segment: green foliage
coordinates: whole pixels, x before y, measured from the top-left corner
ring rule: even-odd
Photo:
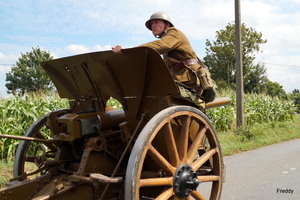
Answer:
[[[256,134],[251,131],[249,127],[250,126],[241,126],[243,127],[238,127],[237,129],[233,131],[235,135],[239,136],[241,142],[244,142],[255,138],[256,136]]]
[[[300,110],[300,93],[299,89],[295,89],[291,92],[293,93],[289,95],[289,98],[294,102],[296,109],[297,107],[297,111],[299,114]]]
[[[263,93],[266,89],[266,85],[269,81],[266,75],[266,69],[263,64],[259,63],[258,64],[254,64],[249,66],[248,73],[247,72],[244,76],[244,91],[248,93]]]
[[[252,125],[256,123],[280,121],[285,121],[293,119],[293,118],[295,114],[295,110],[293,102],[289,100],[283,100],[277,97],[272,97],[265,95],[246,95],[245,98],[245,118],[246,122],[248,125]]]
[[[300,93],[300,90],[298,89],[294,89],[292,92],[293,94]]]
[[[52,111],[60,109],[69,107],[68,101],[64,99],[60,99],[57,95],[46,96],[46,95],[27,94],[22,97],[16,96],[11,98],[5,99],[0,99],[0,133],[5,134],[23,136],[28,128],[39,118],[45,114]],[[4,144],[0,146],[0,160],[12,160],[17,146],[20,140],[6,139],[8,138],[1,138],[0,141]]]
[[[296,109],[292,100],[284,100],[277,97],[273,97],[263,94],[246,94],[244,97],[244,104],[245,124],[250,126],[258,123],[275,122],[292,120],[294,118]],[[236,126],[236,99],[234,91],[226,90],[228,91],[221,91],[221,96],[226,96],[230,97],[232,101],[230,105],[209,109],[208,108],[207,113],[211,118],[213,124],[217,130],[222,131],[233,130]]]
[[[210,109],[207,109],[207,114],[209,115],[214,126],[218,131],[224,131],[233,129],[235,126],[236,121],[235,123],[236,117],[235,119],[236,113],[235,103],[236,101],[235,94],[230,90],[227,91],[223,92],[222,91],[220,96],[226,96],[230,98],[231,100],[231,104],[229,105],[218,107]]]
[[[218,79],[228,80],[230,84],[233,84],[237,81],[235,80],[236,74],[236,69],[235,38],[235,23],[229,23],[224,29],[216,32],[216,40],[212,41],[206,40],[206,53],[207,55],[203,58],[205,63],[209,68],[213,78],[217,80]],[[249,28],[243,23],[241,27],[242,41],[242,50],[243,70],[244,78],[245,92],[256,92],[261,84],[266,82],[267,78],[265,74],[266,72],[265,68],[263,64],[254,64],[255,54],[260,51],[260,45],[265,44],[267,40],[262,39],[262,34],[251,27]]]
[[[286,92],[284,91],[283,86],[282,86],[278,83],[276,82],[268,81],[266,85],[265,86],[265,90],[266,94],[271,96],[273,97],[277,96],[282,98],[286,98],[287,96]]]
[[[117,110],[122,110],[123,108],[121,103],[115,99],[114,98],[110,98],[107,102],[108,105]]]
[[[8,89],[8,93],[16,95],[18,94],[22,95],[26,92],[39,92],[50,91],[54,88],[50,78],[42,68],[40,63],[44,61],[50,60],[53,58],[50,53],[45,51],[41,51],[39,47],[35,47],[37,48],[32,48],[32,52],[28,52],[24,54],[21,52],[21,56],[16,63],[16,66],[12,67],[10,72],[6,74],[6,81],[9,82],[5,85]]]

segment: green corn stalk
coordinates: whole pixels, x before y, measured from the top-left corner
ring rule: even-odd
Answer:
[[[60,109],[69,108],[68,100],[59,98],[58,95],[34,94],[29,94],[22,97],[13,97],[6,99],[0,99],[0,133],[14,135],[24,135],[27,129],[39,118],[45,114]],[[260,94],[246,94],[244,97],[244,109],[246,125],[252,125],[256,123],[285,121],[293,119],[296,112],[295,107],[292,101],[286,100],[284,101],[278,98],[274,98]],[[236,100],[234,91],[225,91],[218,96],[227,96],[231,98],[232,104],[216,108],[208,109],[207,112],[213,124],[218,131],[226,131],[236,128]],[[2,138],[0,140],[4,145],[0,145],[0,159],[8,161],[13,160],[17,145],[20,141]],[[122,109],[122,106],[116,99],[110,98],[107,103],[112,107],[118,110]]]
[[[51,96],[40,94],[28,94],[22,97],[17,96],[5,99],[0,99],[0,133],[12,135],[23,136],[28,128],[39,118],[45,114],[52,111],[69,107],[67,100],[59,98],[56,94]],[[9,161],[14,159],[14,153],[20,140],[6,139],[8,138],[1,138],[0,141],[4,144],[0,146],[0,159],[2,160]]]

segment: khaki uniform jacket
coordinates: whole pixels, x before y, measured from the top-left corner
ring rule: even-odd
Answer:
[[[165,62],[169,68],[175,65],[181,61],[184,61],[188,59],[197,59],[197,55],[192,48],[186,36],[179,30],[174,27],[170,27],[167,31],[165,35],[158,40],[143,44],[138,46],[144,46],[152,48],[156,50],[161,54],[163,54]],[[203,91],[200,87],[196,86],[196,83],[192,81],[184,82],[190,79],[189,77],[194,77],[193,73],[189,70],[188,75],[182,70],[175,72],[171,69],[170,70],[172,75],[175,80],[182,82],[190,87],[194,88],[200,95]],[[196,71],[200,66],[198,63],[189,67]]]
[[[153,41],[145,44],[139,45],[141,46],[145,46],[150,47],[158,51],[159,53],[164,55],[164,59],[166,63],[169,68],[182,61],[193,58],[196,59],[197,57],[196,53],[195,53],[190,44],[190,43],[185,35],[179,30],[174,27],[170,27],[167,31],[165,35],[159,40]]]

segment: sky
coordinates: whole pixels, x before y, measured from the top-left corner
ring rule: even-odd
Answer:
[[[54,58],[60,58],[90,52],[110,50],[112,46],[119,44],[127,48],[131,48],[156,39],[144,24],[154,12],[161,11],[167,13],[175,26],[186,34],[199,58],[206,57],[205,44],[207,39],[211,41],[216,39],[216,31],[224,29],[228,23],[234,22],[235,16],[235,0],[229,0],[130,0],[42,0],[0,0],[0,97],[6,97],[6,74],[18,60],[22,53],[30,52],[34,48],[38,46],[43,50],[51,53]],[[240,0],[241,6],[241,21],[258,32],[262,32],[262,38],[267,40],[267,43],[260,46],[262,51],[256,54],[256,61],[265,64],[269,80],[279,83],[288,94],[295,89],[300,89],[300,0]]]

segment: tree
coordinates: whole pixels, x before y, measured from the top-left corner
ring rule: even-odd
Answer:
[[[40,63],[44,61],[50,60],[53,58],[49,52],[43,51],[38,47],[32,48],[32,52],[28,52],[24,54],[22,53],[15,66],[13,66],[10,72],[6,74],[6,81],[9,82],[5,85],[8,89],[7,93],[15,95],[19,94],[23,95],[26,92],[36,92],[49,91],[53,89],[53,84],[50,78],[42,68]]]
[[[294,89],[292,92],[292,94],[296,94],[300,93],[300,90],[298,89]]]
[[[298,89],[294,89],[290,95],[291,100],[292,100],[297,108],[297,112],[299,113],[300,109],[300,90]]]
[[[249,69],[248,74],[247,72],[244,76],[245,83],[244,84],[244,91],[245,91],[258,94],[263,92],[265,87],[269,80],[266,75],[266,69],[263,64],[257,63],[259,64],[250,65],[248,69]]]
[[[236,78],[235,43],[235,23],[229,23],[224,30],[216,31],[216,40],[212,41],[206,40],[206,55],[203,60],[210,70],[212,77],[217,80],[220,79],[226,80],[230,83],[236,83]],[[261,72],[266,72],[264,65],[258,65],[253,63],[255,58],[255,54],[260,51],[260,45],[266,43],[267,40],[262,39],[262,34],[256,31],[252,28],[247,28],[244,22],[241,27],[242,41],[242,51],[243,67],[245,92],[250,92],[260,89],[255,88],[255,83],[266,82],[264,74],[256,78],[261,78],[263,79],[253,82],[254,74]]]
[[[286,92],[284,91],[283,86],[282,86],[278,83],[276,82],[268,81],[266,85],[265,91],[267,95],[271,96],[273,97],[278,96],[282,98],[286,98],[287,96]]]

